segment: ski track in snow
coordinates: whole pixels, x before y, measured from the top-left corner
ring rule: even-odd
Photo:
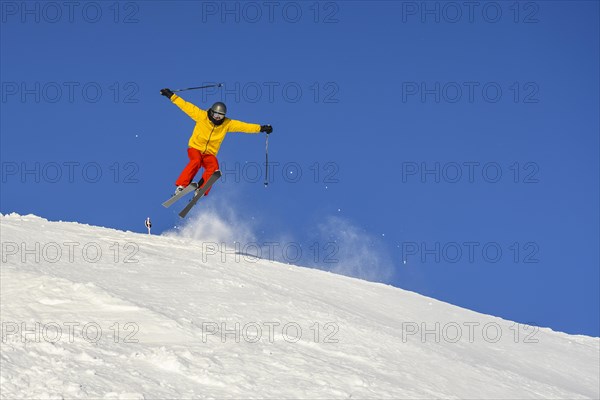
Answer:
[[[0,217],[2,248],[1,291],[2,350],[0,356],[0,395],[1,399],[30,398],[42,399],[277,398],[491,398],[504,399],[543,398],[564,399],[600,397],[600,347],[598,338],[570,335],[543,328],[530,329],[496,317],[480,314],[400,289],[320,271],[263,260],[251,261],[229,255],[223,263],[219,255],[205,256],[198,240],[152,236],[68,222],[51,222],[35,216],[10,214]],[[437,322],[441,328],[437,333],[423,334],[422,324],[433,332]],[[93,263],[93,248],[101,247],[101,257]],[[222,335],[214,330],[223,326],[231,331]],[[90,250],[86,260],[81,249],[87,244]],[[59,256],[51,252],[58,246],[63,250]],[[485,338],[482,327],[491,326]],[[288,323],[287,337],[282,331]]]

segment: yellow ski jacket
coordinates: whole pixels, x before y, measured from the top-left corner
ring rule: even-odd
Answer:
[[[171,101],[196,122],[195,127],[189,141],[188,146],[196,149],[206,154],[211,154],[216,156],[225,137],[228,132],[260,133],[260,125],[247,123],[241,121],[229,119],[225,117],[222,125],[214,125],[208,117],[207,111],[203,110],[191,103],[187,102],[175,94],[171,97]]]

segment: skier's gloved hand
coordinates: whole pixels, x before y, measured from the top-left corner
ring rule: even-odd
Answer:
[[[174,94],[170,89],[166,88],[160,90],[161,95],[165,96],[170,99],[173,95]]]
[[[260,128],[260,132],[266,132],[268,134],[272,133],[273,129],[271,125],[262,125]]]

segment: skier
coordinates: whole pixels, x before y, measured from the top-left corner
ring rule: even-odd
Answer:
[[[261,132],[272,133],[272,125],[264,125],[252,124],[230,119],[225,117],[227,110],[226,105],[221,102],[214,103],[208,111],[203,110],[191,103],[185,101],[166,87],[159,92],[168,98],[197,123],[188,142],[188,156],[190,161],[183,170],[175,183],[176,187],[175,194],[181,191],[190,184],[200,168],[204,167],[204,172],[198,185],[199,189],[220,166],[216,156],[223,140],[228,132],[257,133]],[[205,195],[211,192],[209,188]]]

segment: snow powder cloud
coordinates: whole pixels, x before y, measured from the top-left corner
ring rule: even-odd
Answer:
[[[384,282],[388,281],[393,275],[393,262],[384,245],[378,241],[376,237],[357,227],[347,219],[332,216],[325,219],[318,227],[321,242],[327,244],[324,248],[329,251],[328,257],[323,259],[329,267],[328,271],[371,281]]]

